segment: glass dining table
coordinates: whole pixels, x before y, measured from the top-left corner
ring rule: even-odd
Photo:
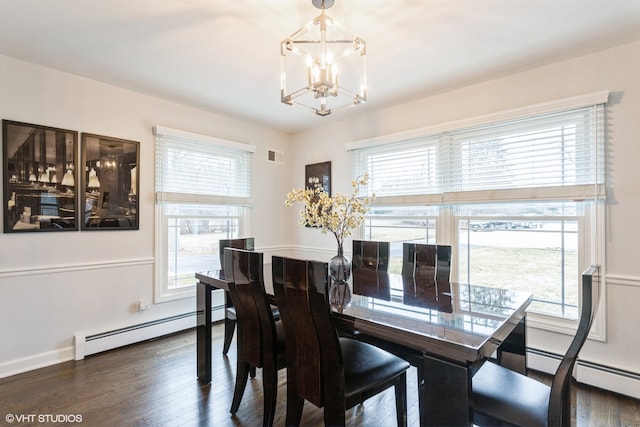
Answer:
[[[496,356],[500,363],[503,353],[510,354],[504,360],[514,364],[514,368],[522,371],[526,370],[526,310],[531,301],[531,294],[496,288],[414,277],[363,269],[354,269],[351,280],[353,292],[351,305],[341,312],[333,311],[336,326],[342,331],[360,339],[376,344],[409,360],[417,369],[418,381],[420,425],[451,426],[471,425],[471,383],[473,374],[486,359]],[[198,378],[201,383],[210,383],[212,364],[211,320],[211,291],[215,289],[229,289],[219,271],[197,272],[197,360]],[[269,294],[271,288],[271,264],[265,264],[265,288]]]

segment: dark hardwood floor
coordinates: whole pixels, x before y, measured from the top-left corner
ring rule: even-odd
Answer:
[[[123,426],[145,425],[156,426],[258,426],[262,423],[261,377],[259,371],[255,380],[250,380],[238,413],[234,417],[229,413],[235,376],[235,350],[230,351],[228,357],[222,356],[223,324],[214,325],[214,368],[212,385],[200,386],[196,378],[195,329],[185,332],[87,357],[83,360],[66,362],[6,378],[0,379],[0,425],[56,425]],[[577,388],[577,426],[640,426],[640,401],[580,384]],[[355,408],[347,412],[347,424],[351,426],[395,426],[394,390],[389,390],[365,402],[364,410]],[[409,426],[418,426],[418,414],[415,372],[412,367],[408,377]],[[286,370],[280,372],[278,395],[279,400],[274,425],[284,426],[286,386]],[[302,422],[303,426],[322,426],[322,410],[306,403]],[[546,381],[548,377],[541,374],[533,374]]]

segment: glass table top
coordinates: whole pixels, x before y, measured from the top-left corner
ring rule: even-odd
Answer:
[[[337,317],[350,322],[356,328],[399,343],[427,350],[435,344],[448,346],[470,358],[477,356],[482,348],[493,341],[494,347],[511,331],[516,323],[525,315],[525,311],[531,301],[531,294],[504,289],[435,280],[427,277],[414,277],[363,269],[354,269],[351,280],[353,296],[351,305],[341,313],[335,313]],[[224,281],[217,270],[196,274],[202,280]],[[271,265],[265,264],[264,280],[267,292],[272,294]],[[503,335],[501,329],[506,331]]]
[[[488,340],[494,339],[496,334],[506,323],[522,316],[531,299],[531,294],[502,289],[443,281],[437,282],[433,279],[404,276],[382,272],[355,269],[353,273],[353,297],[351,306],[341,314],[355,319],[355,325],[392,329],[396,335],[405,332],[410,335],[446,342],[471,348],[478,348]]]

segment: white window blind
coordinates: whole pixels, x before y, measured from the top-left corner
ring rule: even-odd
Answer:
[[[384,199],[386,203],[403,202],[409,202],[416,196],[426,196],[436,194],[440,195],[443,191],[441,183],[441,168],[440,136],[415,139],[392,144],[374,146],[351,151],[351,165],[354,178],[366,174],[370,175],[367,188],[362,190],[370,194],[375,193],[377,199]]]
[[[579,108],[451,130],[403,141],[351,149],[352,177],[368,172],[370,176],[369,194],[375,193],[377,204],[416,202],[424,203],[534,200],[569,200],[604,197],[604,103]]]
[[[253,146],[155,126],[156,142],[156,202],[227,204],[248,206],[252,203],[251,185],[252,153],[255,149]]]
[[[602,189],[597,187],[604,181],[604,105],[598,105],[569,111],[548,114],[447,133],[444,143],[448,147],[445,201],[505,200],[542,199],[572,199],[599,196]]]

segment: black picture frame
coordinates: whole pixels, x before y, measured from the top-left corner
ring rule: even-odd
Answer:
[[[78,131],[2,119],[3,149],[3,229],[4,233],[74,231],[78,230],[78,200],[75,188],[77,181],[77,164]]]
[[[305,165],[305,189],[309,189],[314,190],[319,187],[331,197],[331,161]],[[306,223],[305,227],[316,227]]]
[[[135,141],[88,133],[81,133],[81,163],[82,167],[81,186],[82,191],[80,224],[83,231],[106,230],[139,230],[139,205],[138,201],[139,187],[139,165],[140,157],[139,142]]]
[[[317,187],[321,187],[331,197],[331,160],[326,162],[311,164],[305,166],[305,189],[314,189]]]

